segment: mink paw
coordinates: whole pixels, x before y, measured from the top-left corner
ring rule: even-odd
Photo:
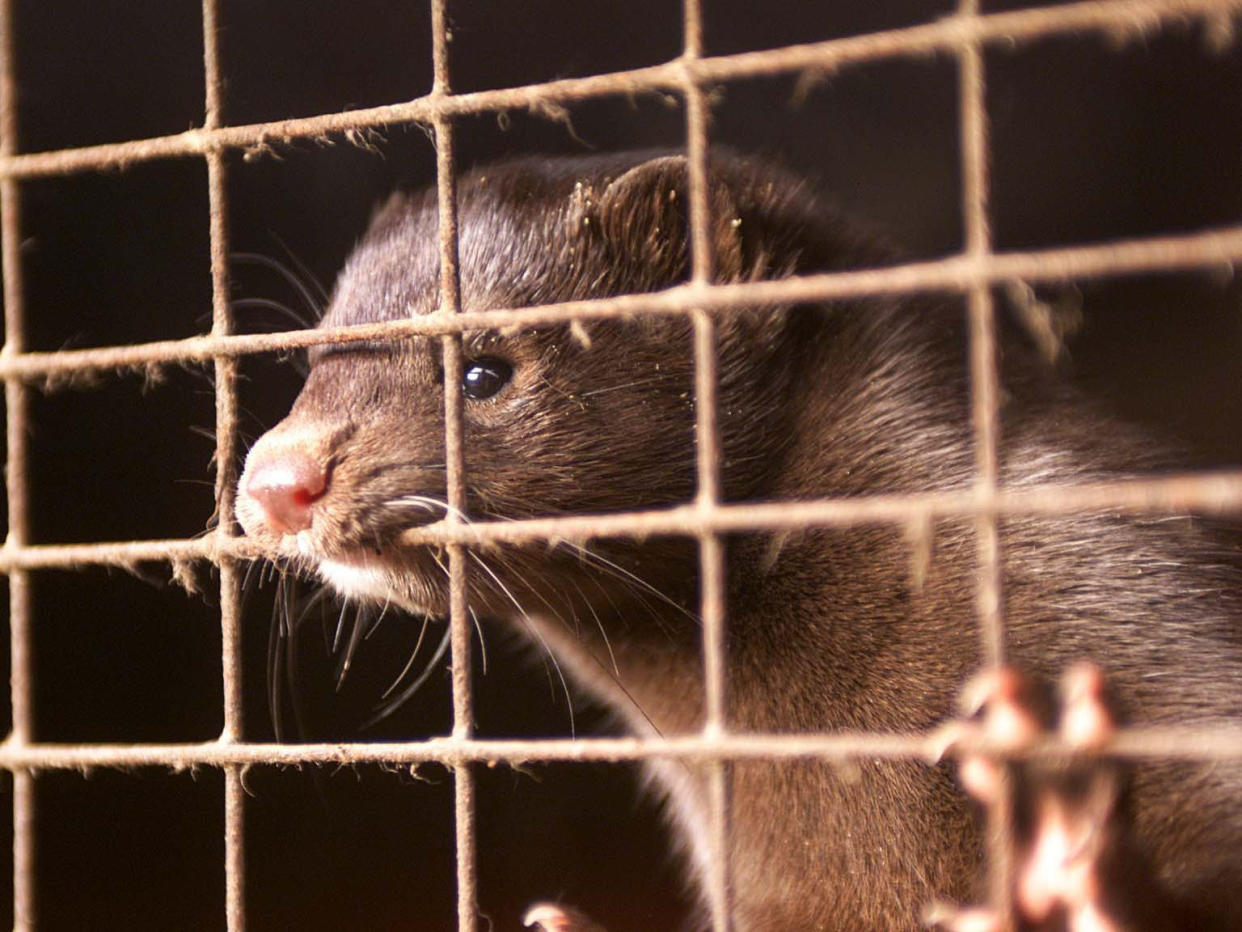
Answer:
[[[1078,755],[1055,762],[1030,761],[1011,765],[1016,851],[1012,900],[1023,929],[1077,932],[1119,932],[1141,926],[1126,920],[1116,906],[1127,898],[1116,882],[1129,868],[1123,843],[1127,823],[1119,807],[1123,777],[1117,764],[1089,753],[1109,741],[1116,727],[1104,698],[1104,677],[1097,668],[1085,664],[1072,667],[1061,680],[1059,702],[1052,702],[1016,671],[1003,669],[980,674],[963,692],[965,711],[976,718],[962,727],[1005,749],[1018,750],[1051,731],[1050,720],[1055,718],[1055,733]],[[998,915],[986,908],[959,908],[935,903],[924,916],[928,923],[953,932],[988,932],[1004,927]],[[978,755],[963,758],[959,776],[967,792],[985,805],[999,798],[1005,777],[998,761]]]
[[[538,903],[529,908],[523,918],[523,925],[539,932],[607,932],[603,927],[578,910],[558,904]]]

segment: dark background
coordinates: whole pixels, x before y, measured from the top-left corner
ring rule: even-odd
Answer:
[[[1165,32],[1055,40],[989,50],[986,60],[993,139],[993,217],[997,248],[1016,249],[1187,231],[1242,221],[1242,51],[1211,51],[1199,26],[1182,24]],[[369,768],[328,774],[256,768],[247,775],[247,888],[250,928],[450,928],[453,920],[452,777],[431,766],[414,775]],[[211,326],[205,167],[191,157],[23,184],[28,346],[51,350],[189,336]],[[816,178],[844,210],[922,259],[961,249],[955,59],[944,56],[853,67],[799,86],[796,77],[728,84],[715,98],[713,141],[768,155]],[[221,730],[220,646],[213,578],[200,567],[201,595],[169,584],[167,567],[145,566],[138,575],[99,570],[34,574],[36,738],[56,742],[207,741]],[[212,386],[208,371],[170,368],[156,382],[119,374],[34,396],[30,446],[32,540],[40,543],[190,536],[203,531],[211,514]],[[223,923],[222,781],[218,773],[48,773],[38,780],[39,909],[48,928],[219,928]],[[586,907],[616,930],[663,928],[684,910],[674,867],[624,767],[547,766],[483,771],[479,788],[481,906],[497,929],[512,929],[531,898],[559,898]],[[202,122],[201,7],[191,0],[17,0],[20,151],[30,152],[180,132]],[[1183,446],[1188,468],[1242,464],[1242,288],[1225,273],[1193,273],[1096,283],[1060,290],[1085,306],[1086,326],[1072,346],[1072,376],[1118,411]],[[226,121],[239,124],[408,100],[430,90],[430,22],[422,4],[380,0],[224,0],[221,18]],[[303,266],[325,289],[387,191],[431,181],[435,154],[423,128],[398,126],[369,135],[365,148],[338,139],[293,142],[251,159],[229,157],[231,248]],[[451,4],[453,89],[469,91],[642,66],[678,55],[681,8],[673,1],[468,3]],[[622,97],[573,106],[568,124],[521,113],[463,119],[456,132],[461,165],[517,153],[598,151],[682,144],[684,115],[676,100]],[[356,731],[416,635],[414,623],[396,618],[363,646],[356,672],[338,694],[318,634],[308,638],[299,688],[307,738],[416,737],[448,728],[447,678],[437,677],[415,703],[378,729]],[[708,54],[767,48],[925,22],[950,13],[951,4],[898,0],[845,4],[705,0]],[[540,657],[489,632],[487,666],[477,683],[481,735],[567,734],[567,704]],[[280,418],[297,390],[297,374],[286,360],[256,356],[243,363],[246,440]],[[273,586],[253,582],[247,597],[247,737],[272,738],[263,680]],[[233,293],[301,307],[299,294],[274,271],[238,262]],[[241,329],[283,329],[278,315],[241,310]],[[597,733],[605,723],[575,699],[578,733]],[[9,867],[0,865],[0,912],[7,908]]]

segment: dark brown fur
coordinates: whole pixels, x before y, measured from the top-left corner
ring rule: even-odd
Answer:
[[[886,526],[728,539],[728,724],[739,732],[927,729],[946,718],[954,691],[979,664],[973,603],[975,547],[969,521],[940,522],[925,573],[916,573],[903,531]],[[932,302],[875,300],[722,314],[719,329],[723,488],[729,501],[797,499],[967,487],[973,462],[961,310]],[[1066,520],[1014,519],[1003,524],[1005,607],[1013,662],[1045,676],[1084,656],[1103,665],[1128,721],[1216,722],[1242,715],[1242,561],[1237,550],[1190,519],[1140,521],[1095,514]],[[690,500],[696,485],[689,325],[672,318],[588,324],[589,346],[561,327],[514,335],[467,334],[465,357],[499,356],[513,363],[513,381],[493,399],[466,402],[465,445],[470,517],[481,519],[657,508]],[[736,765],[732,781],[736,928],[774,930],[915,928],[920,908],[933,898],[976,899],[981,842],[972,814],[948,768],[864,760],[848,771],[810,763]],[[313,352],[310,378],[288,418],[258,442],[250,460],[294,447],[326,464],[331,479],[305,538],[308,570],[333,557],[375,568],[384,597],[417,611],[446,612],[446,577],[431,552],[401,543],[402,530],[440,517],[393,502],[404,494],[444,497],[443,408],[437,340]],[[460,181],[462,294],[468,310],[520,306],[661,289],[686,278],[685,167],[680,157],[518,161],[471,173]],[[547,643],[573,677],[639,733],[683,734],[701,722],[696,548],[691,540],[593,541],[590,550],[644,581],[643,585],[567,547],[508,548],[470,563],[470,603],[482,615],[508,619]],[[1139,767],[1132,786],[1139,843],[1171,895],[1203,909],[1203,928],[1242,926],[1242,776],[1237,767],[1163,764]],[[713,164],[712,199],[716,281],[735,281],[875,263],[883,255],[845,230],[802,183],[762,164],[728,157]],[[1143,437],[1111,423],[1061,384],[1017,339],[1005,341],[1002,469],[1005,483],[1073,481],[1155,468],[1161,459]],[[323,325],[389,320],[432,311],[437,303],[436,209],[432,195],[397,196],[381,211],[342,274]],[[682,767],[653,767],[653,781],[693,850],[704,804],[699,779]],[[243,480],[239,509],[248,534],[276,542]]]

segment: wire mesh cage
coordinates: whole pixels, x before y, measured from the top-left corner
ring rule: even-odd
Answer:
[[[513,927],[527,901],[563,896],[618,929],[675,927],[692,907],[657,822],[630,784],[641,761],[701,763],[711,777],[704,907],[715,928],[730,928],[728,764],[752,760],[925,760],[941,749],[932,731],[740,734],[728,726],[726,546],[730,536],[876,525],[899,533],[954,520],[973,528],[974,607],[982,665],[1005,661],[1003,521],[1104,512],[1154,519],[1242,511],[1241,305],[1233,271],[1242,254],[1242,55],[1234,39],[1237,0],[1104,0],[1056,5],[886,3],[852,10],[758,9],[740,2],[624,5],[430,3],[125,5],[8,2],[0,6],[0,205],[3,209],[8,538],[0,558],[8,589],[11,730],[0,759],[11,780],[13,927],[492,927]],[[276,556],[239,533],[235,491],[246,446],[286,410],[299,382],[288,358],[311,346],[411,338],[437,341],[445,359],[447,514],[425,537],[444,549],[451,586],[449,663],[418,702],[372,730],[359,730],[376,695],[365,675],[338,689],[330,648],[302,674],[300,701],[318,717],[294,742],[276,742],[267,712],[290,701],[264,674],[273,585],[242,585]],[[967,324],[974,476],[971,487],[803,501],[730,502],[722,492],[716,337],[720,321],[739,308],[930,295],[949,301]],[[466,522],[460,384],[462,334],[672,316],[689,324],[697,484],[674,508]],[[466,602],[471,553],[490,544],[677,537],[698,548],[704,718],[701,732],[664,739],[631,736],[566,694],[501,637],[478,639]],[[686,152],[690,254],[687,282],[655,293],[482,311],[461,305],[455,188],[464,168],[510,154],[656,149]],[[1006,428],[996,329],[1011,306],[1066,299],[1085,310],[1073,375],[1095,402],[1184,447],[1183,471],[1077,484],[1006,486],[998,459]],[[762,281],[719,284],[713,275],[709,165],[721,147],[760,152],[822,181],[843,207],[904,244],[892,263]],[[332,276],[388,189],[410,183],[436,186],[439,217],[439,313],[343,328],[291,329],[271,316],[302,300],[296,279]],[[1236,728],[1123,730],[1109,752],[1132,759],[1227,759],[1242,753]],[[357,660],[400,669],[418,626],[387,624]],[[992,832],[986,863],[1000,890],[1013,867],[1006,832]]]

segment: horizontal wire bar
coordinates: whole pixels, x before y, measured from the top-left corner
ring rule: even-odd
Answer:
[[[609,537],[689,536],[874,524],[904,524],[951,517],[972,517],[977,515],[1067,517],[1100,512],[1139,515],[1242,513],[1242,471],[1226,471],[1072,484],[1050,484],[998,490],[993,497],[973,489],[752,504],[722,504],[707,510],[695,503],[662,510],[582,515],[451,525],[442,522],[406,532],[402,543],[485,545],[493,543],[525,543]],[[273,550],[250,539],[218,536],[213,532],[199,538],[72,544],[50,544],[0,547],[0,573],[20,569],[69,569],[88,565],[130,567],[143,562],[217,560],[225,556],[244,559],[298,560],[295,548]]]
[[[1242,729],[1231,723],[1120,728],[1111,740],[1088,753],[1049,734],[1019,748],[950,726],[923,733],[842,732],[833,734],[729,734],[710,738],[699,734],[659,739],[637,738],[473,739],[442,737],[410,742],[277,744],[273,743],[135,744],[0,744],[0,769],[14,771],[163,766],[175,769],[259,765],[443,764],[452,767],[463,763],[606,762],[676,759],[691,761],[819,759],[844,762],[854,758],[935,761],[974,753],[1010,759],[1062,759],[1073,756],[1136,759],[1155,757],[1201,760],[1231,760],[1242,758]]]
[[[245,538],[229,538],[223,541],[212,532],[202,537],[191,539],[157,539],[115,542],[31,545],[19,547],[6,543],[0,550],[0,573],[16,569],[68,569],[94,565],[123,568],[132,568],[143,562],[162,562],[185,563],[203,560],[215,561],[225,556],[256,558],[263,557],[267,551]]]
[[[710,84],[803,71],[837,70],[851,65],[897,58],[924,57],[972,43],[1014,45],[1059,35],[1097,31],[1123,38],[1141,36],[1170,22],[1213,16],[1230,16],[1242,10],[1242,0],[1090,0],[1081,3],[960,18],[952,16],[925,24],[795,46],[689,61],[681,59],[650,67],[523,86],[447,96],[430,95],[406,102],[320,115],[214,129],[195,129],[172,135],[78,148],[0,157],[0,177],[27,178],[124,167],[151,159],[200,155],[213,149],[236,148],[258,151],[291,141],[407,122],[430,123],[439,118],[518,109],[556,113],[558,105],[601,97],[679,91],[689,82]]]
[[[414,337],[484,330],[516,329],[584,321],[687,314],[698,308],[722,312],[749,307],[924,293],[962,293],[979,283],[999,284],[1017,280],[1032,283],[1199,269],[1232,268],[1242,261],[1242,226],[1230,226],[1188,234],[970,257],[964,256],[871,269],[802,276],[780,280],[715,285],[689,284],[658,292],[524,308],[417,315],[408,319],[345,327],[172,340],[67,351],[20,353],[0,358],[0,379],[53,379],[78,373],[130,369],[180,363],[202,363],[221,357],[296,350],[316,345]]]

